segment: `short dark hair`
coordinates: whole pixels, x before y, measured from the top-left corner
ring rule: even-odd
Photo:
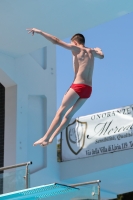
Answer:
[[[71,41],[76,40],[79,44],[83,44],[84,46],[85,42],[85,38],[82,34],[78,33],[76,34],[73,36],[72,35]]]

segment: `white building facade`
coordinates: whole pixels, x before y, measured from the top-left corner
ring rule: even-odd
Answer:
[[[6,0],[0,1],[0,15],[2,20],[1,25],[0,64],[0,82],[5,88],[5,117],[4,140],[4,166],[12,165],[18,163],[32,161],[33,163],[30,167],[30,186],[37,186],[57,182],[67,184],[90,181],[100,179],[101,181],[101,196],[103,200],[116,198],[117,194],[133,190],[131,184],[126,188],[127,182],[133,182],[129,177],[122,179],[121,174],[128,170],[130,173],[133,166],[131,157],[133,150],[128,150],[128,152],[118,152],[114,154],[76,160],[60,163],[57,160],[57,140],[47,147],[43,148],[39,146],[33,148],[33,143],[38,139],[42,137],[50,124],[56,112],[56,46],[48,42],[44,38],[37,36],[31,37],[27,34],[25,29],[31,27],[39,28],[56,36],[62,39],[67,37],[76,32],[79,32],[133,11],[133,1],[119,0],[105,2],[104,0],[91,2],[86,0],[73,2],[69,0],[57,0],[53,1],[41,0],[37,1],[33,0],[28,1],[22,0],[18,2],[15,0],[10,1]],[[83,10],[83,16],[79,16],[78,10],[74,11],[75,3],[77,4],[77,7]],[[117,181],[118,177],[121,183],[123,183],[122,189],[116,187],[120,184]],[[79,20],[79,26],[75,25],[75,20]],[[89,26],[87,20],[82,20],[87,17],[90,21]],[[123,165],[120,172],[118,166]],[[112,184],[115,179],[116,184]],[[97,16],[94,16],[94,10]],[[121,157],[125,158],[123,162]]]

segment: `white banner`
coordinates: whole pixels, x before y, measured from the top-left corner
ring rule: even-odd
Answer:
[[[61,137],[61,147],[62,161],[64,161],[93,156],[97,156],[101,154],[109,153],[114,152],[121,151],[133,148],[133,105],[129,106],[127,106],[122,108],[94,114],[77,118],[70,123],[66,129],[62,132]]]

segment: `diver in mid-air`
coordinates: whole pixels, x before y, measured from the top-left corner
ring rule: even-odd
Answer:
[[[52,142],[55,137],[56,136],[64,129],[67,127],[72,117],[75,113],[85,102],[90,96],[92,92],[92,78],[94,66],[94,58],[96,57],[102,59],[104,58],[104,55],[101,49],[97,47],[93,49],[94,48],[91,48],[85,47],[85,39],[83,35],[78,33],[74,35],[71,39],[71,43],[66,43],[62,41],[56,37],[35,28],[30,28],[32,29],[25,29],[29,32],[27,33],[32,33],[33,36],[35,32],[36,33],[39,34],[43,36],[54,44],[58,45],[71,51],[73,56],[73,66],[75,75],[74,80],[72,84],[64,96],[61,105],[58,110],[49,128],[42,138],[37,141],[32,145],[38,145],[45,146]],[[65,74],[65,70],[64,68],[64,72]]]

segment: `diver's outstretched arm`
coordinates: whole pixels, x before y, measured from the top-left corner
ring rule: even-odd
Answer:
[[[65,48],[69,50],[74,51],[78,53],[80,52],[80,48],[73,44],[67,43],[50,34],[47,33],[35,28],[31,28],[29,29],[25,29],[29,32],[27,33],[32,33],[33,36],[35,32],[36,33],[37,33],[43,36],[48,40],[52,42],[54,44],[56,44]]]

